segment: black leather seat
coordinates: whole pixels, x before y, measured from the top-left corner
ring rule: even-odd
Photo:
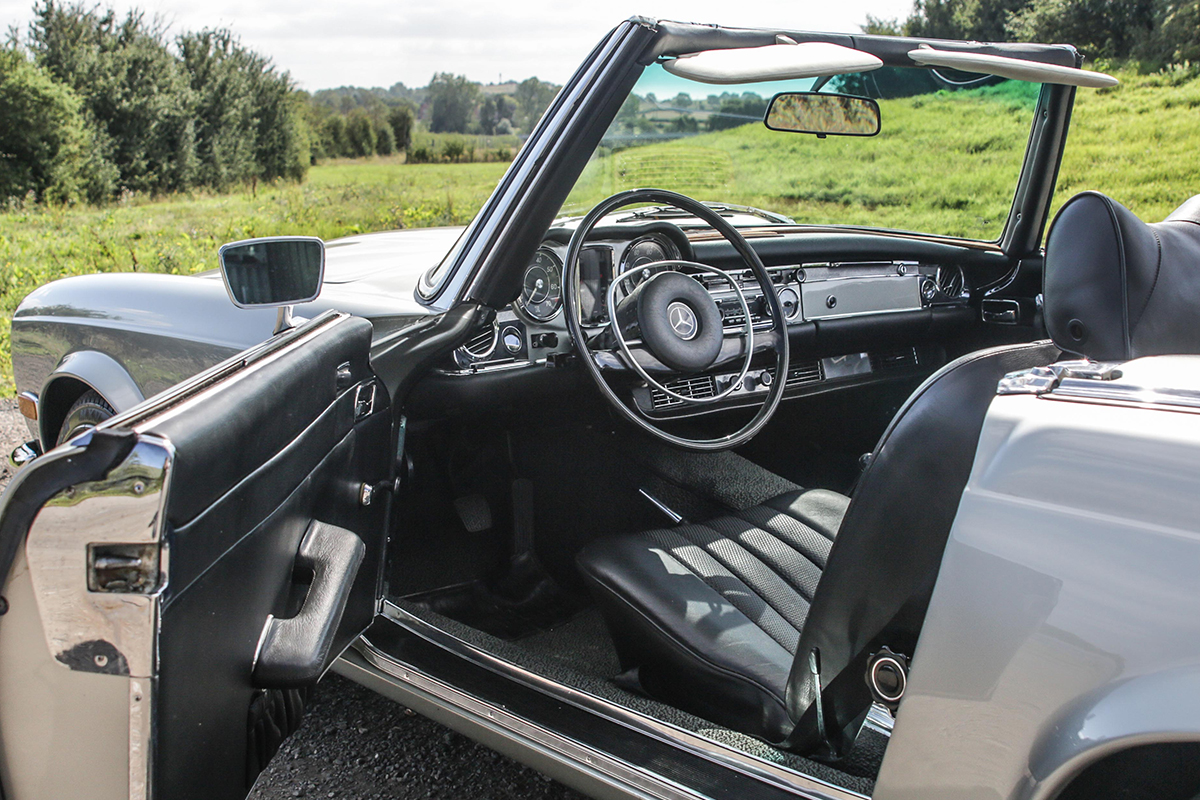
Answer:
[[[791,729],[785,701],[788,672],[819,580],[850,499],[832,491],[814,490],[785,494],[737,514],[705,522],[598,540],[587,547],[578,560],[590,584],[594,586],[624,668],[638,668],[638,679],[646,693],[738,730],[751,728],[765,738],[778,739]]]
[[[609,626],[623,669],[634,671],[645,692],[686,711],[784,747],[830,757],[844,755],[852,744],[873,699],[865,675],[869,659],[882,648],[912,656],[962,491],[970,472],[982,424],[999,380],[1007,373],[1056,362],[1062,351],[1105,359],[1127,359],[1149,354],[1200,352],[1200,196],[1188,202],[1163,223],[1148,226],[1106,196],[1086,192],[1065,204],[1048,236],[1045,284],[1046,325],[1054,340],[994,348],[969,354],[938,371],[916,390],[885,431],[851,499],[823,489],[786,494],[750,509],[708,522],[601,539],[586,546],[576,559]]]

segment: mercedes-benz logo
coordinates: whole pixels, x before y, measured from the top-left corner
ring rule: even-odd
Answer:
[[[668,305],[667,314],[669,323],[674,332],[681,338],[685,340],[692,340],[698,334],[698,322],[694,311],[684,303],[676,301]]]

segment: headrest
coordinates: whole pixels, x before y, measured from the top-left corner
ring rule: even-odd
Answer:
[[[1161,223],[1145,224],[1123,206],[1099,192],[1084,192],[1070,199],[1059,212],[1050,229],[1046,247],[1044,291],[1045,320],[1049,334],[1060,349],[1099,361],[1120,361],[1150,355],[1200,353],[1200,194],[1187,201]]]

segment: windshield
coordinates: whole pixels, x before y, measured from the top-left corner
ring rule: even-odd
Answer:
[[[887,67],[870,72],[819,79],[723,86],[703,84],[671,74],[655,63],[642,74],[565,203],[562,214],[581,214],[605,197],[626,189],[648,187],[669,189],[708,202],[751,206],[787,216],[799,223],[887,228],[980,240],[998,240],[1007,218],[1021,169],[1041,84],[941,70]],[[877,98],[882,122],[879,134],[871,137],[818,136],[769,130],[762,122],[767,105],[777,92],[819,90]]]

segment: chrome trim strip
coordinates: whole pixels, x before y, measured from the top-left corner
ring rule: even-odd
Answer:
[[[583,764],[609,777],[662,800],[705,800],[702,795],[608,754],[567,738],[505,710],[467,694],[422,672],[399,664],[382,651],[374,647],[364,635],[353,646],[370,664],[383,672],[458,708],[486,719],[512,733],[530,740],[557,753],[570,761]]]
[[[864,726],[876,732],[889,738],[893,731],[895,720],[891,713],[883,706],[878,703],[873,703],[868,713]]]
[[[155,729],[153,683],[151,679],[137,678],[130,678],[129,745],[129,800],[147,800],[151,797],[154,730]]]
[[[638,488],[637,492],[653,505],[657,509],[670,519],[673,524],[679,524],[685,521],[683,516],[679,514],[643,488]]]
[[[792,792],[802,792],[813,800],[869,800],[866,796],[852,790],[842,788],[795,770],[763,760],[685,729],[632,710],[582,690],[547,679],[520,666],[483,650],[413,615],[385,599],[380,606],[382,615],[425,639],[556,698],[682,749],[746,776],[765,781]]]

